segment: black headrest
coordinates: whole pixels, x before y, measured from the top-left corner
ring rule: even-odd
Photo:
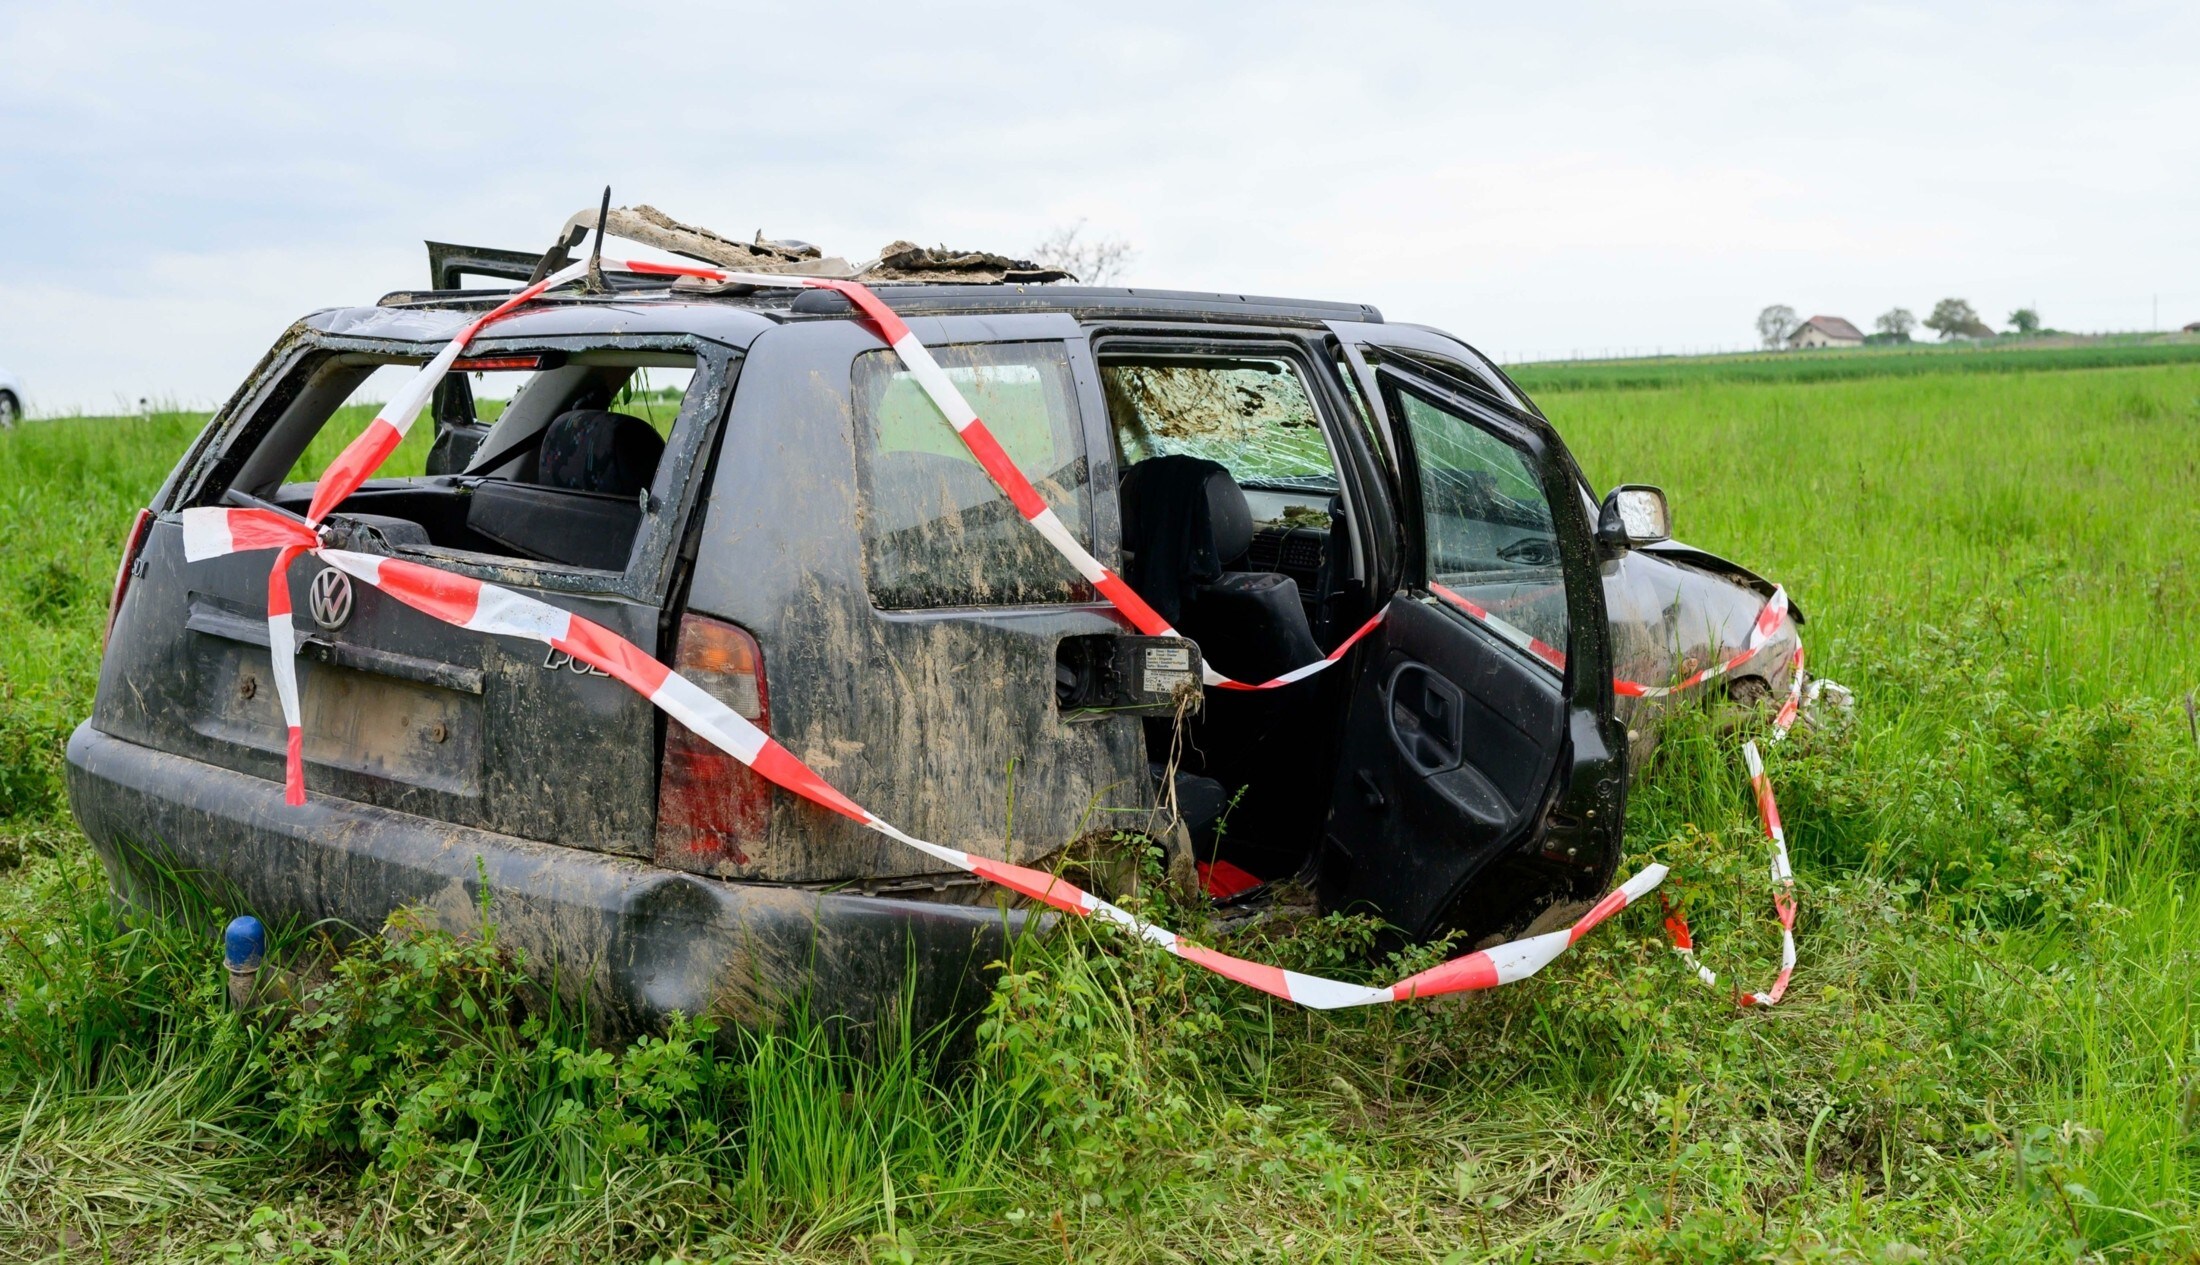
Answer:
[[[1219,468],[1205,480],[1204,488],[1217,555],[1225,567],[1242,560],[1248,552],[1254,536],[1254,525],[1248,501],[1242,489],[1226,470]]]
[[[595,409],[574,409],[558,416],[546,428],[540,450],[538,484],[562,489],[632,496],[649,487],[666,445],[652,425],[633,416]]]
[[[1211,581],[1248,552],[1253,535],[1251,512],[1242,491],[1221,464],[1192,456],[1174,455],[1147,459],[1125,470],[1120,489],[1124,545],[1133,554],[1126,579],[1165,617],[1174,620],[1188,584]]]

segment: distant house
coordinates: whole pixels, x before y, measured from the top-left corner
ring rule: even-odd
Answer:
[[[2192,333],[2200,333],[2200,321],[2195,321],[2182,327],[2183,332]]]
[[[1865,335],[1848,321],[1840,317],[1819,315],[1807,319],[1788,336],[1787,344],[1790,349],[1804,349],[1834,347],[1846,348],[1864,346]]]

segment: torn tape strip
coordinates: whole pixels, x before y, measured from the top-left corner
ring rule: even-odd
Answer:
[[[380,410],[364,431],[342,450],[321,475],[305,517],[309,525],[318,525],[334,507],[346,499],[366,481],[398,446],[446,373],[471,341],[485,327],[506,316],[550,289],[580,279],[589,270],[585,261],[568,266],[520,290],[493,309],[467,324],[443,349],[404,384]]]
[[[1782,931],[1781,963],[1769,991],[1734,994],[1738,1006],[1773,1006],[1782,999],[1790,983],[1797,959],[1794,930],[1797,913],[1795,884],[1777,804],[1755,741],[1745,741],[1742,749],[1762,827],[1772,847],[1770,870],[1775,914]],[[1680,908],[1661,893],[1666,912],[1664,924],[1676,952],[1706,986],[1717,987],[1717,975],[1697,958],[1691,930]],[[1776,719],[1775,736],[1784,735],[1787,727]]]
[[[1776,743],[1784,740],[1789,730],[1798,718],[1804,698],[1806,672],[1804,647],[1799,642],[1792,655],[1789,696],[1782,703],[1774,719],[1772,741]]]

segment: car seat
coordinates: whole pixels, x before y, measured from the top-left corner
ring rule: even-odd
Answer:
[[[1217,670],[1240,680],[1261,682],[1320,657],[1321,652],[1313,637],[1295,579],[1278,573],[1232,570],[1248,553],[1255,533],[1250,509],[1243,491],[1221,464],[1188,455],[1155,456],[1128,468],[1120,484],[1127,581],[1155,610],[1201,646],[1203,655]]]
[[[632,497],[650,486],[666,445],[653,426],[638,417],[598,409],[571,409],[551,421],[541,442],[537,480],[543,486]]]
[[[552,420],[542,433],[535,484],[489,479],[473,489],[466,527],[485,538],[524,557],[606,570],[624,569],[644,512],[640,495],[651,486],[665,444],[653,427],[639,418],[598,409],[573,409]]]

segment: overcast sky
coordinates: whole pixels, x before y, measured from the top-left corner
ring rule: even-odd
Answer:
[[[2035,302],[2050,326],[2083,330],[2148,328],[2200,319],[2200,4],[1899,6],[1793,3],[1639,6],[1256,4],[652,6],[638,18],[605,3],[517,6],[226,6],[213,18],[173,5],[9,4],[0,23],[0,363],[28,380],[34,410],[105,409],[144,397],[201,405],[220,401],[296,315],[425,281],[423,238],[536,249],[601,189],[731,233],[799,237],[858,260],[894,238],[1018,252],[1068,222],[1134,244],[1130,283],[1372,301],[1393,318],[1437,324],[1505,359],[1633,347],[1741,346],[1768,302],[1855,320],[1960,295],[1994,323]]]

